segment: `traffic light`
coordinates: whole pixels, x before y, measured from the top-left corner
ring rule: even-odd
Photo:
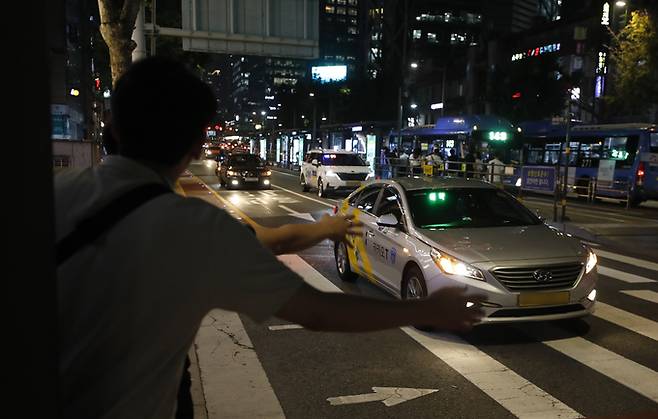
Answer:
[[[100,91],[101,89],[101,81],[99,77],[95,77],[94,80],[94,86],[96,91]]]

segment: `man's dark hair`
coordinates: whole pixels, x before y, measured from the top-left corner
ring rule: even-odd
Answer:
[[[198,142],[203,138],[205,128],[214,115],[216,108],[216,100],[210,88],[180,63],[170,59],[155,56],[141,60],[132,65],[117,82],[112,97],[112,121],[119,146],[119,153],[124,156],[166,165],[175,165]]]

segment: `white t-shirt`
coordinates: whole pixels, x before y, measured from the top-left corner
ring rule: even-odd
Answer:
[[[185,198],[173,193],[157,197],[135,210],[94,243],[82,249],[58,268],[58,295],[61,404],[65,418],[165,418],[174,416],[176,397],[184,360],[204,316],[212,308],[235,310],[260,322],[275,313],[301,287],[302,279],[287,268],[268,250],[262,247],[253,234],[224,211],[199,199]],[[112,156],[94,169],[64,171],[55,178],[56,226],[58,240],[68,234],[82,217],[94,213],[115,197],[141,184],[167,181],[147,166],[120,156]]]

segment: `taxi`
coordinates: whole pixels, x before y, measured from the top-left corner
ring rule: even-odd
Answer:
[[[353,281],[359,276],[366,278],[398,298],[405,299],[423,298],[445,286],[464,286],[468,292],[486,295],[485,301],[481,303],[485,315],[481,323],[497,323],[550,320],[580,317],[590,314],[594,309],[597,283],[596,254],[578,240],[547,225],[511,195],[489,183],[474,179],[417,177],[373,181],[362,186],[351,194],[334,209],[336,213],[351,214],[364,224],[364,235],[353,238],[351,247],[338,242],[334,249],[337,271],[342,280]]]

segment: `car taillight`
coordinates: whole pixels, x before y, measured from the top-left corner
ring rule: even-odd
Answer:
[[[640,162],[636,173],[636,178],[637,176],[636,183],[640,186],[643,182],[645,174],[645,167],[644,162]]]
[[[338,212],[338,206],[334,206],[333,209],[333,213],[335,216]]]

